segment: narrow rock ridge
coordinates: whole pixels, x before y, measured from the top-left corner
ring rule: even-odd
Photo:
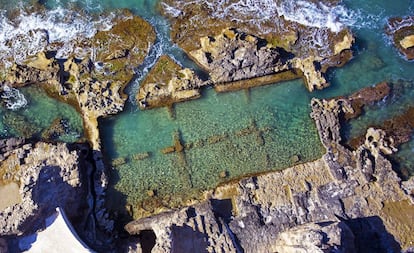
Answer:
[[[414,200],[412,179],[402,183],[386,156],[395,151],[392,140],[382,129],[369,128],[364,141],[354,152],[342,146],[340,131],[343,115],[355,113],[351,101],[346,97],[327,100],[312,99],[312,116],[317,126],[321,141],[326,149],[326,154],[316,161],[298,165],[279,172],[274,172],[244,179],[238,182],[221,186],[212,192],[206,194],[207,198],[205,202],[178,210],[131,222],[125,228],[130,234],[139,234],[144,230],[152,230],[156,236],[156,242],[152,252],[172,252],[178,244],[181,250],[191,250],[190,241],[196,242],[197,235],[204,238],[204,244],[197,244],[211,252],[221,252],[224,247],[229,252],[271,252],[281,250],[292,252],[300,248],[305,252],[324,252],[333,250],[367,252],[374,249],[395,252],[414,250],[413,237]],[[224,227],[219,234],[209,229],[200,230],[193,225],[195,220],[202,220],[206,227]],[[176,233],[177,227],[186,233]],[[303,233],[309,234],[307,238],[303,238]],[[205,214],[210,212],[214,217]],[[223,247],[223,240],[227,243]]]

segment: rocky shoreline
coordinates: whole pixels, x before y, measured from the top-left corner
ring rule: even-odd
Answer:
[[[171,82],[167,86],[168,81],[162,80],[151,85],[145,80],[137,93],[137,99],[141,109],[164,106],[168,106],[175,103],[200,97],[198,89],[202,86],[211,85],[218,92],[232,91],[299,78],[303,78],[306,88],[311,91],[329,86],[325,74],[329,68],[342,66],[352,59],[351,47],[355,39],[349,29],[344,28],[337,32],[333,32],[328,29],[310,28],[294,22],[286,20],[282,17],[273,18],[289,29],[277,29],[265,34],[261,32],[260,28],[244,23],[236,23],[229,17],[213,18],[210,10],[202,7],[202,3],[183,4],[175,1],[163,1],[160,7],[164,15],[168,17],[172,25],[171,37],[173,42],[177,43],[192,60],[209,74],[209,81],[202,82],[192,73],[183,77],[192,84],[183,85],[180,80],[177,84],[177,74],[170,77]],[[168,68],[169,75],[180,67],[173,64],[165,64],[166,58],[161,57],[146,79],[157,81],[154,76],[160,75],[159,70],[160,66],[164,61],[164,68]],[[193,11],[197,11],[196,20],[192,15]],[[156,91],[148,86],[157,87]],[[181,14],[176,16],[177,11]]]
[[[106,158],[102,155],[98,119],[122,112],[127,96],[122,92],[134,76],[134,69],[143,63],[156,39],[155,31],[148,22],[123,10],[112,19],[112,28],[105,30],[98,30],[94,36],[73,41],[69,56],[63,59],[55,56],[60,44],[44,42],[44,49],[33,55],[26,55],[26,60],[8,59],[15,63],[9,67],[3,66],[1,90],[36,84],[41,85],[49,95],[74,107],[81,114],[88,144],[70,144],[49,142],[59,133],[60,119],[43,136],[47,141],[34,141],[28,137],[0,140],[0,191],[19,198],[2,199],[0,214],[0,235],[9,240],[9,248],[14,247],[20,236],[27,236],[45,228],[44,221],[58,206],[65,210],[81,238],[98,251],[141,251],[146,248],[156,252],[194,252],[201,249],[210,252],[295,252],[305,248],[309,252],[323,252],[337,250],[343,252],[414,251],[414,177],[404,181],[395,172],[388,156],[397,151],[397,147],[410,139],[414,127],[413,108],[379,126],[367,129],[365,135],[355,140],[344,140],[342,134],[343,123],[361,115],[365,106],[380,101],[390,93],[392,88],[385,82],[348,96],[329,99],[311,99],[312,117],[317,127],[321,142],[327,151],[322,158],[312,162],[296,165],[283,171],[251,176],[204,193],[205,199],[191,205],[128,223],[124,229],[131,235],[141,235],[137,238],[128,236],[121,240],[105,207],[106,190],[108,182]],[[336,32],[328,27],[310,27],[278,15],[276,29],[265,22],[240,22],[233,16],[214,16],[214,8],[198,3],[165,0],[159,7],[172,23],[171,37],[195,63],[209,74],[209,80],[201,80],[193,70],[182,67],[166,54],[160,57],[140,86],[136,98],[140,109],[160,107],[200,97],[200,89],[212,85],[217,92],[231,91],[303,77],[306,88],[310,91],[327,87],[326,73],[329,68],[341,66],[351,60],[354,37],[349,29],[341,27]],[[411,22],[411,18],[390,20],[390,29],[396,46],[411,60],[412,24],[407,28],[401,24]],[[179,140],[174,145],[161,151],[166,153],[184,150]],[[148,159],[149,153],[136,154],[136,159]],[[7,249],[0,239],[0,250]],[[194,12],[198,15],[196,20],[192,19]],[[326,3],[334,5],[335,0]]]
[[[29,56],[23,64],[15,64],[5,71],[2,87],[20,87],[32,84],[40,84],[50,96],[71,105],[81,114],[86,137],[94,150],[101,151],[98,123],[98,118],[115,114],[122,111],[127,97],[122,91],[132,79],[134,74],[134,68],[140,65],[144,60],[155,40],[155,32],[148,22],[125,11],[120,13],[118,17],[114,19],[112,28],[107,31],[98,31],[91,39],[85,38],[75,41],[73,47],[79,51],[74,50],[67,59],[60,59],[54,58],[55,51],[42,51],[33,56]]]
[[[392,164],[386,157],[396,151],[392,138],[388,137],[383,130],[371,128],[367,130],[364,143],[352,150],[342,146],[341,127],[344,121],[341,115],[355,112],[352,105],[352,97],[327,100],[312,99],[312,117],[316,122],[321,140],[326,149],[326,153],[321,159],[289,168],[279,172],[273,172],[244,179],[239,182],[219,187],[208,194],[206,200],[198,204],[175,211],[131,222],[126,226],[126,230],[132,234],[153,232],[156,238],[152,252],[185,252],[196,250],[195,245],[201,245],[211,252],[276,252],[295,252],[301,248],[304,252],[323,252],[337,250],[344,252],[372,252],[376,251],[407,252],[414,250],[413,226],[412,220],[414,216],[414,183],[413,178],[403,183],[392,168]],[[375,95],[376,89],[364,90],[367,103]],[[380,84],[379,88],[384,88],[384,84]],[[252,236],[259,233],[260,237]]]

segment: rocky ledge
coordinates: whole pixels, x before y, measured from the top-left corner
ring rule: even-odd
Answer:
[[[405,56],[407,60],[414,60],[414,16],[408,16],[406,17],[398,17],[389,19],[387,27],[385,29],[387,34],[391,37],[394,44],[397,49]]]
[[[142,63],[155,40],[155,31],[146,21],[125,11],[117,14],[112,21],[113,25],[111,29],[99,31],[91,38],[78,38],[72,46],[70,53],[66,59],[54,58],[59,45],[46,45],[44,50],[32,56],[27,56],[26,60],[19,64],[15,64],[6,70],[2,86],[16,87],[33,84],[41,84],[50,95],[75,107],[82,115],[86,135],[94,150],[100,150],[100,143],[98,125],[98,118],[107,116],[122,111],[127,97],[122,91],[131,80],[134,74],[134,69]]]
[[[21,138],[13,138],[0,141],[0,192],[2,196],[0,200],[0,236],[8,240],[8,247],[11,252],[20,252],[18,244],[20,240],[26,236],[30,236],[42,230],[47,226],[46,219],[54,214],[57,207],[64,211],[81,238],[93,248],[108,250],[112,243],[113,221],[109,220],[104,206],[105,190],[108,180],[105,174],[105,170],[100,153],[92,150],[87,144],[70,144],[60,143],[54,144],[42,142],[33,143]]]
[[[315,120],[321,140],[326,150],[326,155],[315,161],[298,165],[279,172],[273,172],[244,179],[238,182],[222,186],[206,194],[206,201],[175,211],[131,222],[125,228],[130,234],[141,234],[141,240],[130,247],[151,247],[153,252],[192,252],[200,249],[210,252],[348,252],[412,252],[414,248],[413,226],[414,212],[414,177],[404,182],[399,178],[387,156],[396,151],[392,138],[381,129],[369,128],[362,144],[352,150],[345,147],[340,132],[346,114],[353,115],[359,106],[378,100],[388,89],[384,83],[374,88],[369,88],[350,96],[327,100],[313,99],[311,117]],[[153,242],[146,240],[148,234],[152,235]]]
[[[266,18],[256,14],[266,10],[253,10],[258,5],[246,6],[239,3],[225,3],[214,1],[207,4],[203,1],[176,1],[164,0],[161,4],[162,13],[170,19],[172,26],[171,37],[195,62],[209,73],[212,81],[218,91],[235,90],[263,84],[303,77],[308,90],[321,89],[329,85],[324,76],[328,68],[343,65],[352,58],[351,48],[354,38],[350,31],[344,28],[333,31],[326,27],[317,27],[309,26],[292,21],[277,13],[276,8]]]
[[[55,208],[59,206],[68,211],[73,219],[79,218],[85,209],[87,197],[87,189],[81,182],[88,172],[79,170],[82,159],[81,150],[72,150],[65,144],[60,144],[54,145],[40,142],[35,144],[26,143],[20,139],[9,139],[3,143],[2,154],[2,158],[0,168],[0,180],[2,187],[14,184],[18,186],[16,194],[20,197],[15,199],[17,203],[11,203],[0,211],[1,235],[8,235],[35,232],[43,226],[44,219],[52,214]],[[10,145],[10,143],[18,143],[18,146]]]
[[[169,106],[177,102],[188,100],[200,97],[200,88],[208,83],[203,81],[191,70],[187,68],[183,68],[167,55],[163,55],[158,60],[146,77],[140,85],[138,93],[136,97],[138,104],[141,109],[147,109],[164,106]]]

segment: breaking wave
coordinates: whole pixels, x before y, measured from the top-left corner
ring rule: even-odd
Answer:
[[[326,28],[334,32],[338,32],[346,26],[352,26],[359,22],[360,18],[358,12],[349,10],[342,4],[330,6],[320,2],[313,2],[301,0],[297,1],[283,0],[279,1],[271,0],[240,0],[236,2],[225,0],[218,0],[214,1],[202,0],[195,1],[191,0],[174,2],[174,6],[163,4],[164,10],[172,16],[176,17],[180,15],[184,6],[196,3],[201,3],[211,10],[213,17],[218,18],[229,18],[232,20],[244,22],[247,20],[260,26],[264,22],[275,22],[276,18],[282,16],[287,20],[295,22],[309,27]]]
[[[27,101],[25,97],[18,89],[10,87],[6,85],[3,87],[3,91],[1,97],[4,101],[6,108],[14,111],[22,108],[26,106],[27,105]]]
[[[358,16],[355,12],[347,10],[346,6],[340,5],[332,6],[328,6],[320,2],[316,3],[305,1],[283,1],[283,4],[280,4],[277,9],[279,16],[282,16],[287,20],[296,22],[306,26],[320,28],[327,28],[334,32],[338,32],[346,26],[353,26],[358,20]]]
[[[83,38],[90,38],[99,30],[106,30],[110,29],[113,15],[109,15],[105,17],[100,17],[95,20],[91,17],[81,15],[75,11],[59,7],[55,9],[33,13],[29,13],[20,8],[18,17],[8,18],[6,11],[0,12],[0,58],[5,64],[6,68],[11,66],[12,62],[21,63],[25,60],[27,56],[31,56],[45,49],[52,44],[56,45],[57,58],[65,58],[74,50],[73,45],[74,42]]]

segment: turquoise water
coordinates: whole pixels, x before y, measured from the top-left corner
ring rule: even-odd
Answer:
[[[27,106],[15,111],[8,110],[2,106],[0,109],[1,124],[0,122],[0,137],[3,138],[17,136],[22,136],[28,138],[33,137],[42,139],[42,133],[49,129],[54,120],[59,119],[63,120],[65,127],[65,131],[57,137],[52,139],[56,141],[74,142],[83,137],[83,130],[81,117],[74,108],[66,104],[61,103],[54,99],[47,96],[43,90],[38,86],[33,85],[33,86],[22,88],[20,90],[27,100]]]
[[[309,116],[310,110],[309,103],[310,97],[300,80],[276,85],[265,86],[245,91],[218,94],[212,89],[203,90],[202,99],[176,104],[172,112],[165,108],[143,111],[131,109],[103,122],[101,130],[104,135],[104,147],[111,147],[111,150],[106,150],[111,159],[124,158],[128,162],[115,167],[114,174],[118,174],[119,178],[114,189],[127,194],[129,204],[146,209],[151,208],[145,204],[148,199],[155,202],[154,197],[150,198],[144,193],[151,190],[156,192],[159,203],[150,203],[167,207],[174,207],[187,199],[198,198],[201,191],[210,189],[218,184],[244,175],[289,167],[298,162],[304,162],[316,159],[325,152],[319,142],[316,129]],[[185,151],[165,154],[160,151],[164,148],[173,145],[173,138],[177,131]],[[141,154],[148,151],[151,156],[142,160],[134,160],[134,154]],[[294,156],[298,156],[301,161],[296,161]],[[171,198],[182,199],[173,202]]]
[[[139,83],[161,54],[168,54],[184,66],[199,70],[169,38],[169,23],[157,13],[156,1],[145,0],[137,1],[128,0],[110,1],[87,0],[83,1],[65,0],[44,1],[47,8],[65,7],[80,8],[93,15],[119,8],[127,8],[149,21],[157,31],[157,42],[144,64],[136,69],[137,77],[126,90],[130,97],[124,113],[102,120],[100,128],[105,156],[109,162],[114,161],[111,180],[111,188],[108,200],[109,206],[114,209],[122,209],[126,203],[132,205],[135,212],[142,208],[150,213],[156,206],[175,207],[190,199],[200,196],[201,191],[212,188],[219,184],[247,174],[285,168],[294,164],[319,158],[323,153],[314,125],[309,116],[310,110],[309,103],[312,96],[324,98],[349,94],[363,87],[370,86],[385,80],[394,81],[401,79],[410,81],[414,80],[414,63],[403,59],[384,34],[383,29],[388,17],[412,14],[414,10],[414,1],[344,0],[344,5],[354,12],[357,19],[351,28],[357,38],[353,60],[342,68],[329,71],[328,78],[332,87],[309,94],[300,80],[255,88],[251,90],[219,94],[210,89],[204,90],[201,99],[178,104],[171,110],[165,108],[142,111],[137,110],[134,99]],[[25,93],[31,102],[28,107],[15,113],[28,119],[39,131],[48,127],[55,117],[61,116],[69,119],[74,138],[81,134],[79,115],[67,106],[45,97],[28,88]],[[406,90],[385,106],[381,104],[368,107],[365,115],[350,122],[349,136],[361,135],[369,125],[381,123],[385,119],[411,105],[414,97],[412,90]],[[413,168],[414,161],[412,157],[414,141],[402,146],[396,159],[406,168]],[[174,137],[183,147],[183,151],[164,154],[160,151],[174,144]],[[4,121],[0,121],[3,137],[10,134],[5,132]],[[120,193],[126,195],[126,199],[118,198]],[[12,113],[2,109],[1,114]],[[0,2],[3,7],[7,4]]]

